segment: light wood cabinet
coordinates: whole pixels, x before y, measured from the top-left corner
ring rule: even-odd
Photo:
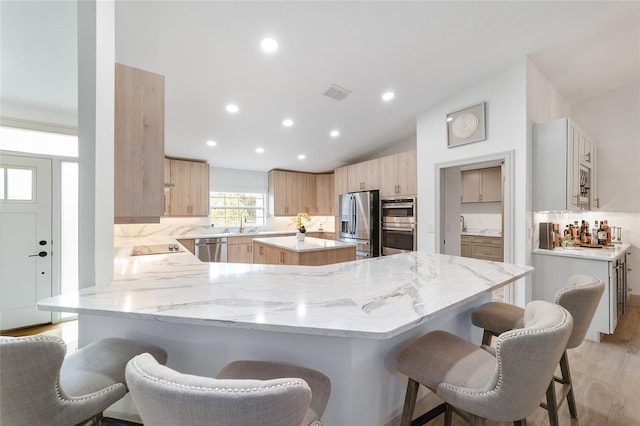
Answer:
[[[164,207],[163,195],[164,119],[164,76],[120,64],[115,64],[115,93],[114,176],[114,223],[159,223]]]
[[[380,158],[379,162],[380,188],[380,196],[385,197],[403,195],[417,195],[417,151],[414,150]]]
[[[193,254],[195,255],[195,239],[177,239],[177,241]]]
[[[169,216],[209,216],[209,167],[207,163],[203,162],[178,159],[169,159],[169,180],[168,184],[169,200],[168,207],[165,202],[165,214]]]
[[[481,202],[498,202],[502,201],[502,176],[501,167],[493,167],[489,168],[461,171],[462,191],[461,199],[462,203]]]
[[[277,170],[271,170],[268,175],[269,209],[273,215],[278,216],[294,215],[300,212],[312,214],[316,214],[316,176],[312,174]]]
[[[566,210],[577,211],[598,209],[600,204],[597,180],[598,173],[597,156],[597,147],[576,124],[566,118],[535,124],[533,128],[533,145],[532,149],[533,181],[532,189],[533,195],[533,210],[538,211],[555,211]]]
[[[253,237],[229,237],[227,244],[227,263],[254,263],[253,254]]]
[[[490,237],[466,235],[461,235],[461,256],[466,257],[496,261],[503,261],[503,245],[501,237]]]
[[[319,174],[315,176],[316,186],[316,210],[315,214],[323,216],[332,216],[335,214],[334,203],[334,173],[329,173],[327,174]]]
[[[355,192],[360,191],[375,190],[379,189],[380,182],[379,171],[380,163],[379,159],[375,159],[347,166],[348,172],[348,192]]]
[[[254,263],[289,265],[296,265],[317,266],[351,261],[356,260],[355,247],[344,247],[322,250],[297,252],[254,241]]]

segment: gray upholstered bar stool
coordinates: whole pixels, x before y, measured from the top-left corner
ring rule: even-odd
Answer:
[[[111,338],[98,341],[82,348],[65,358],[66,346],[63,340],[57,337],[36,335],[16,338],[0,337],[0,425],[69,425],[84,424],[90,420],[99,421],[105,409],[124,396],[127,390],[125,384],[125,369],[127,362],[137,354],[150,352],[162,362],[166,362],[167,356],[165,351],[155,346],[130,340]]]
[[[555,297],[555,303],[561,305],[571,313],[574,323],[573,331],[565,349],[573,349],[582,343],[587,332],[604,290],[604,283],[597,278],[584,275],[574,275],[568,279],[568,286],[558,291]],[[492,336],[496,336],[506,331],[522,327],[524,310],[518,306],[497,302],[490,302],[479,307],[472,314],[472,321],[474,325],[484,329],[482,345],[490,345]],[[551,426],[559,425],[557,414],[559,406],[566,398],[571,417],[577,419],[577,411],[566,350],[565,350],[560,361],[561,377],[556,377],[550,382],[547,392],[547,402],[540,404],[549,412],[549,421]],[[554,381],[562,384],[562,392],[559,405],[556,399]]]
[[[126,375],[133,400],[144,423],[156,426],[172,426],[178,424],[194,426],[217,425],[231,426],[274,425],[284,426],[319,425],[330,391],[329,378],[314,370],[280,364],[252,361],[241,361],[229,364],[220,374],[218,378],[213,378],[184,374],[160,365],[150,356],[143,354],[132,359],[127,366]],[[246,377],[242,378],[225,378],[229,375]],[[313,398],[319,398],[314,405]]]
[[[402,426],[424,424],[444,412],[446,425],[450,425],[454,411],[474,425],[482,425],[485,419],[513,422],[517,425],[526,425],[526,418],[538,405],[551,379],[569,338],[573,322],[570,314],[563,307],[544,301],[533,301],[528,304],[524,313],[524,325],[522,329],[505,332],[498,337],[495,350],[486,350],[445,331],[432,331],[408,343],[396,354],[395,361],[397,370],[409,377],[401,423]],[[412,421],[419,384],[422,384],[434,392],[444,403]]]

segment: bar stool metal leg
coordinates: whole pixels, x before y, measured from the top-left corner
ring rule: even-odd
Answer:
[[[419,385],[419,383],[409,377],[408,381],[407,388],[403,410],[401,420],[401,426],[410,426],[412,420],[416,402]]]

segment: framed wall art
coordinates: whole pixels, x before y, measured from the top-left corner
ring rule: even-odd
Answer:
[[[447,145],[449,148],[469,143],[485,140],[486,136],[485,113],[485,101],[476,105],[448,114],[446,119],[447,123]]]

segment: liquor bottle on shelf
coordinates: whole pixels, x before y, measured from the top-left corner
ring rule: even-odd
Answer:
[[[598,236],[598,244],[602,245],[606,245],[606,232],[604,228],[604,221],[601,221],[600,223],[600,227],[597,234]]]
[[[597,244],[598,242],[598,222],[596,219],[594,226],[591,231],[591,243],[593,244]]]
[[[608,224],[608,220],[605,220],[604,223],[604,228],[606,235],[606,246],[610,246],[611,244],[611,230]]]

